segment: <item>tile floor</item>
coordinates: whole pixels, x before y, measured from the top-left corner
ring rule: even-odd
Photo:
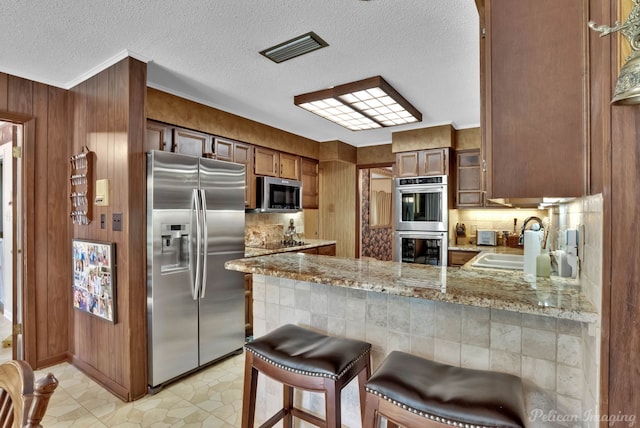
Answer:
[[[48,428],[84,427],[119,427],[123,428],[146,427],[194,427],[231,428],[240,426],[242,411],[242,381],[244,365],[244,355],[238,355],[229,358],[167,386],[154,395],[150,395],[130,403],[125,403],[93,381],[72,365],[67,363],[60,364],[36,371],[36,380],[50,372],[54,374],[59,381],[58,387],[51,397],[42,425]],[[11,334],[11,323],[0,314],[0,341]],[[0,347],[0,362],[11,360],[11,348]]]
[[[128,403],[123,402],[93,381],[72,365],[64,363],[36,371],[36,380],[50,372],[54,374],[59,381],[59,385],[51,399],[42,425],[47,428],[88,427],[94,428],[109,427],[127,428],[148,427],[156,428],[165,427],[222,427],[226,428],[241,427],[242,388],[244,355],[231,357],[170,385],[165,387],[155,395],[148,395],[141,399]],[[0,315],[0,341],[11,333],[11,323]],[[7,361],[12,357],[11,348],[0,347],[0,362]]]
[[[37,371],[37,378],[51,371],[59,381],[59,386],[52,396],[42,425],[48,428],[77,427],[120,427],[124,428],[143,427],[239,427],[241,420],[243,367],[244,361],[243,355],[231,357],[175,383],[168,385],[155,395],[148,395],[141,399],[128,403],[123,402],[104,389],[73,366],[65,363]]]

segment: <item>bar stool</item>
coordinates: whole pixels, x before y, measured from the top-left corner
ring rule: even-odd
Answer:
[[[272,427],[282,418],[284,428],[291,428],[294,416],[315,425],[330,428],[339,428],[341,424],[341,391],[352,379],[358,376],[361,416],[364,417],[365,393],[364,385],[371,373],[370,362],[371,344],[357,340],[326,336],[294,325],[288,324],[273,331],[246,344],[242,428],[253,428],[254,423],[258,374],[261,373],[283,384],[283,408],[266,421],[260,428]],[[293,407],[294,388],[325,393],[325,421],[301,409]]]
[[[431,361],[398,351],[392,351],[366,384],[367,397],[363,427],[370,428],[377,425],[378,415],[387,418],[387,428],[396,426],[439,428],[454,426],[474,428],[487,427],[525,427],[525,414],[522,379],[511,374],[455,367]]]

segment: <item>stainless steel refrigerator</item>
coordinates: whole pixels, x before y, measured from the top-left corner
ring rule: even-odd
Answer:
[[[244,282],[242,273],[225,270],[224,263],[228,260],[244,257],[244,202],[245,170],[243,165],[167,152],[153,151],[147,154],[147,304],[149,373],[148,380],[150,393],[155,392],[166,382],[241,349],[244,342]]]

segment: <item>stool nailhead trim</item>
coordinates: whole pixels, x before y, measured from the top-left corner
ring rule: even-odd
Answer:
[[[469,424],[462,422],[454,421],[424,412],[418,410],[410,407],[405,404],[392,399],[381,393],[368,387],[365,387],[366,391],[384,399],[385,400],[393,404],[413,413],[434,421],[446,424],[457,427],[466,428],[494,428],[489,426]]]
[[[348,364],[342,372],[336,375],[331,374],[327,374],[316,372],[312,372],[296,369],[277,363],[272,360],[249,348],[245,347],[245,349],[261,359],[277,367],[277,368],[292,372],[298,374],[309,376],[313,376],[329,378],[333,380],[337,380],[338,379],[351,368],[361,359],[366,356],[370,354],[370,349],[368,349]]]

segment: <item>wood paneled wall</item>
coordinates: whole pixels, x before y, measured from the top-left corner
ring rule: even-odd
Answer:
[[[315,141],[282,130],[204,105],[167,93],[151,88],[147,88],[147,118],[155,120],[249,143],[277,150],[315,159],[319,159],[319,143]]]
[[[71,272],[68,179],[69,167],[69,142],[72,137],[71,115],[72,99],[68,91],[17,77],[0,73],[0,118],[24,124],[23,177],[25,187],[22,217],[26,225],[22,251],[24,262],[22,267],[24,295],[24,357],[35,369],[67,360],[70,338],[69,329],[69,317],[71,305]]]
[[[145,169],[144,139],[145,125],[146,65],[131,58],[127,58],[70,90],[74,96],[74,127],[72,153],[79,153],[85,145],[96,154],[96,179],[109,179],[111,190],[109,207],[94,207],[94,218],[89,226],[73,226],[73,237],[116,242],[116,258],[117,322],[113,324],[79,311],[73,311],[73,360],[75,364],[122,399],[128,401],[146,395],[146,286]],[[116,212],[123,215],[122,231],[112,231],[112,217]],[[106,215],[106,228],[101,230],[100,215]]]
[[[640,350],[640,275],[640,230],[635,226],[640,215],[640,196],[637,191],[640,180],[640,105],[614,106],[609,105],[620,66],[620,44],[617,39],[624,37],[620,33],[597,40],[604,45],[604,52],[595,59],[601,66],[599,78],[605,80],[601,85],[597,80],[592,82],[592,89],[600,87],[605,89],[592,96],[592,102],[601,101],[605,138],[602,150],[602,191],[604,198],[603,259],[603,321],[602,332],[603,342],[601,388],[607,396],[601,413],[614,416],[623,415],[637,418],[640,413],[640,363],[636,356]],[[592,0],[592,9],[603,12],[603,23],[609,24],[616,20],[624,22],[628,15],[630,0],[611,2],[611,19],[607,19],[607,8]],[[620,426],[630,426],[629,422],[621,422]]]
[[[319,204],[320,208],[319,217],[319,239],[337,240],[336,255],[342,257],[356,257],[356,164],[338,161],[319,161]]]

